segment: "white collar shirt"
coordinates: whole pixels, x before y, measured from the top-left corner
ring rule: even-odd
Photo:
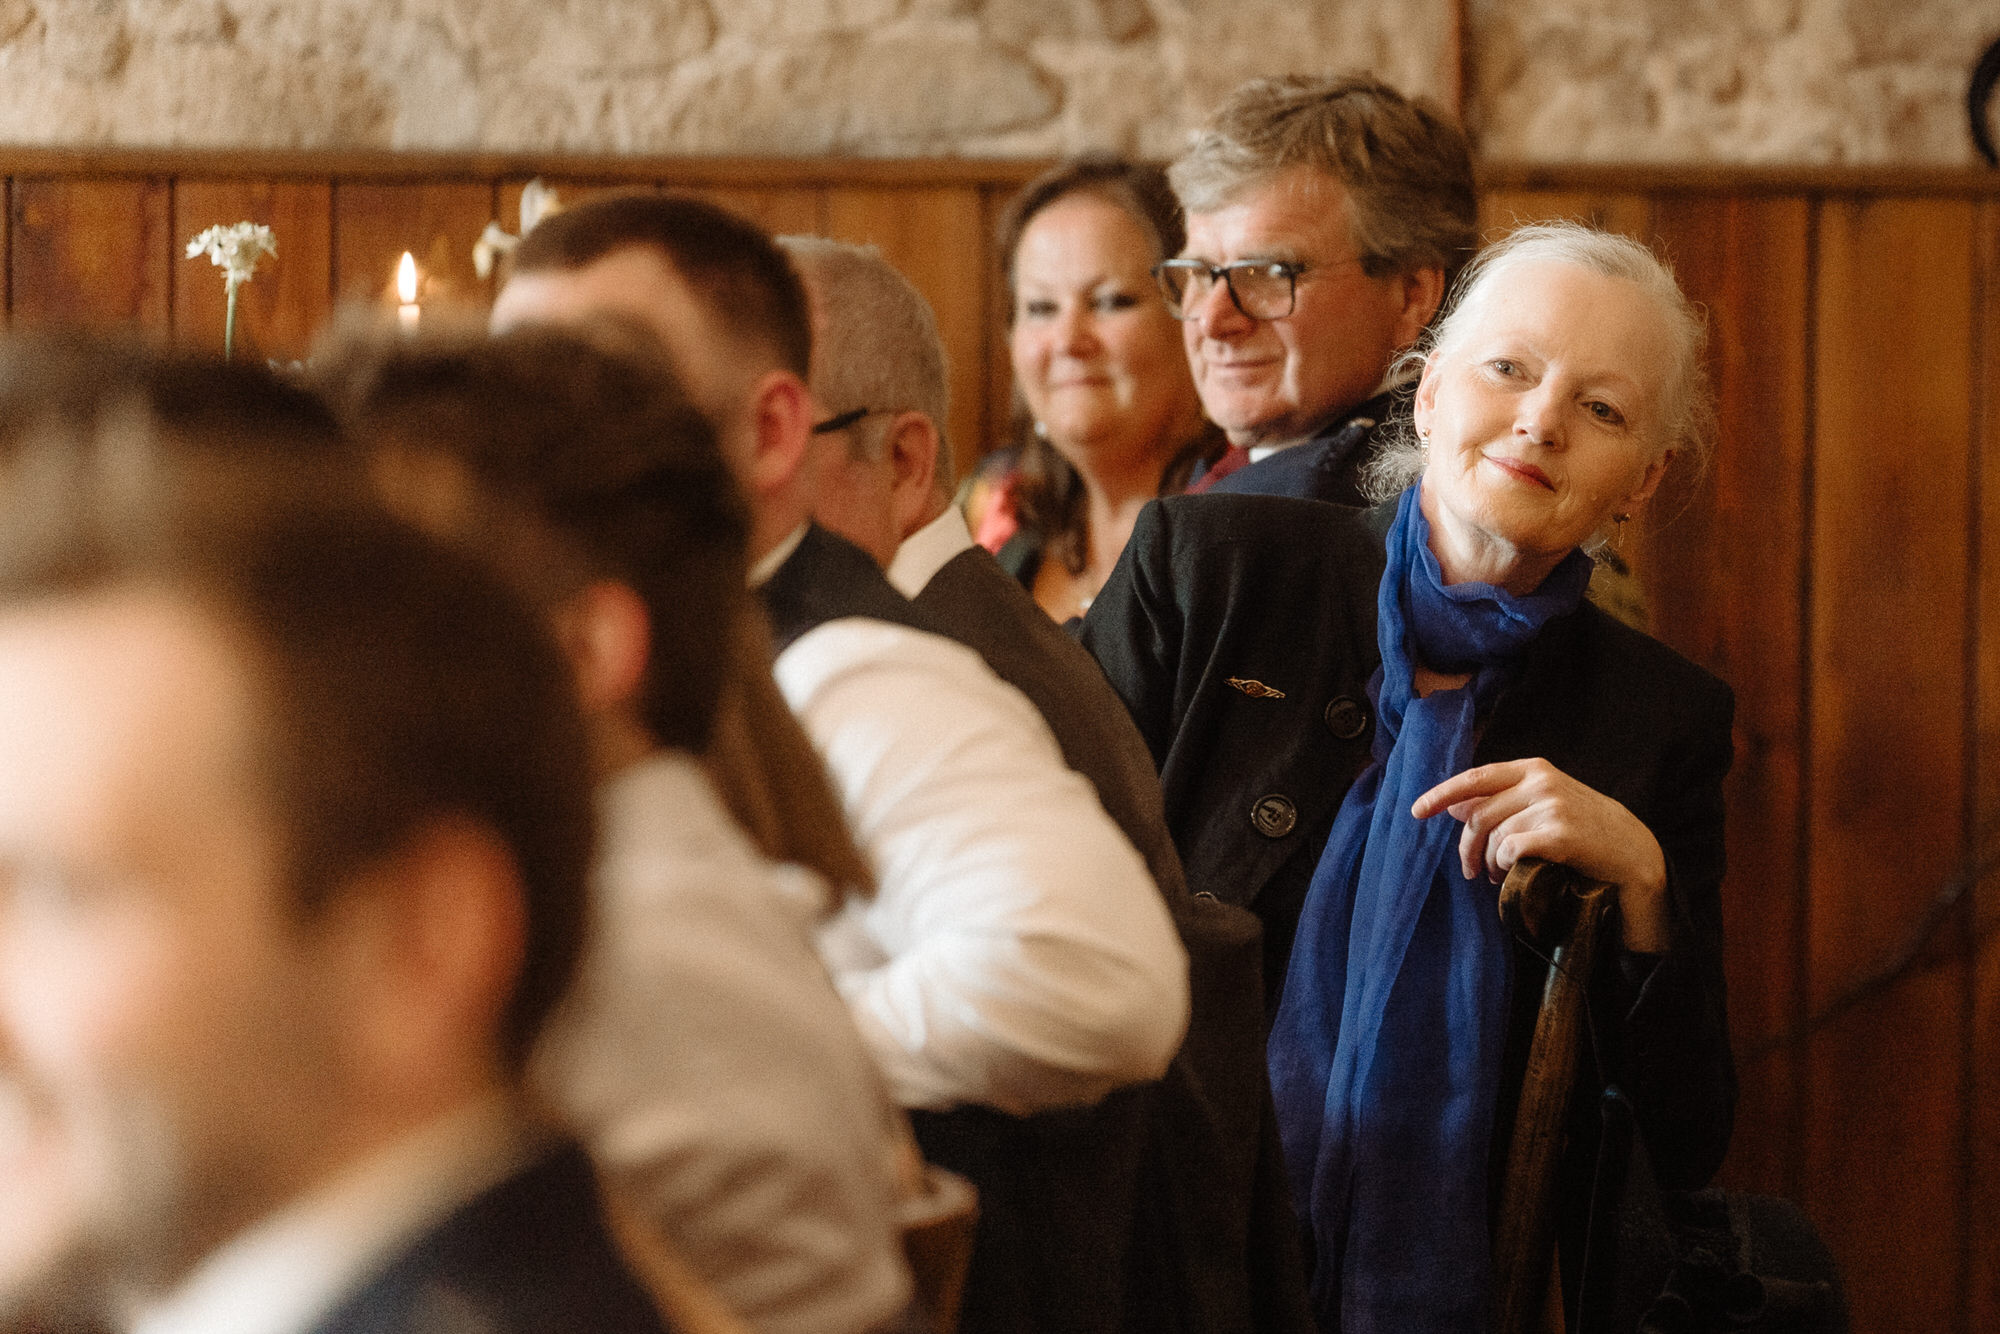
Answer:
[[[531,1067],[533,1083],[576,1129],[623,1196],[758,1334],[854,1334],[887,1326],[908,1301],[910,1286],[895,1219],[893,1160],[902,1131],[897,1111],[812,945],[812,931],[827,902],[824,882],[808,870],[763,859],[727,814],[700,764],[683,751],[658,751],[609,778],[599,788],[600,854],[593,880],[597,917],[572,988],[538,1045]]]
[[[906,538],[900,545],[886,573],[891,584],[906,597],[913,599],[919,595],[941,568],[961,553],[976,544],[961,512],[956,505],[947,505],[939,516]]]
[[[1104,811],[1087,779],[1068,768],[1046,723],[1030,702],[963,645],[899,625],[862,617],[821,623],[798,638],[776,660],[777,683],[827,763],[857,840],[878,872],[876,896],[848,903],[821,933],[821,949],[892,1092],[906,1108],[943,1109],[972,1102],[1019,1114],[1094,1101],[1118,1086],[1159,1077],[1182,1039],[1188,1008],[1187,960],[1160,895],[1137,852]]]

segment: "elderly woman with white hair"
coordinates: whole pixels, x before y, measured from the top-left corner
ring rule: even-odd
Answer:
[[[1522,857],[1552,860],[1616,886],[1615,920],[1588,989],[1594,1036],[1584,1056],[1564,1180],[1588,1186],[1597,1134],[1596,1090],[1615,1082],[1629,1098],[1657,1180],[1670,1189],[1704,1185],[1727,1150],[1736,1090],[1724,1016],[1719,895],[1733,697],[1722,682],[1584,601],[1592,546],[1649,500],[1669,466],[1699,466],[1709,423],[1701,318],[1651,251],[1623,238],[1568,224],[1523,228],[1476,259],[1421,357],[1410,449],[1377,467],[1388,500],[1367,512],[1254,495],[1185,497],[1152,505],[1082,631],[1153,748],[1191,888],[1254,907],[1266,924],[1267,990],[1282,982],[1267,1051],[1294,1202],[1310,1245],[1312,1303],[1322,1330],[1483,1330],[1486,1320],[1492,1191],[1517,1102],[1545,964],[1501,925],[1494,885]],[[1587,1188],[1564,1194],[1563,1233],[1580,1241]]]

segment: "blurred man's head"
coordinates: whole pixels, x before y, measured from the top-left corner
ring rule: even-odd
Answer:
[[[447,1113],[506,1090],[532,1036],[566,985],[580,940],[592,818],[582,731],[559,655],[535,616],[478,565],[337,490],[296,495],[258,475],[264,459],[312,446],[289,421],[297,398],[274,386],[263,411],[240,373],[216,371],[226,405],[192,417],[230,423],[223,435],[181,436],[147,412],[143,393],[107,394],[88,412],[60,406],[9,444],[0,477],[0,1180],[0,1306],[137,1300],[161,1291],[217,1246],[351,1163]],[[232,451],[247,461],[233,478],[218,464]]]
[[[775,546],[807,515],[805,465],[814,408],[805,384],[810,364],[810,324],[805,295],[784,256],[760,229],[720,208],[689,196],[620,195],[591,201],[545,219],[523,239],[493,310],[492,327],[500,333],[528,323],[575,323],[608,314],[641,320],[660,337],[694,401],[715,422],[725,453],[754,511],[753,555]]]
[[[862,547],[886,567],[902,540],[940,513],[952,486],[951,459],[944,429],[949,409],[946,355],[929,302],[874,248],[814,237],[780,237],[778,243],[790,257],[807,289],[812,315],[811,389],[832,429],[820,432],[814,478],[814,515],[820,524]]]
[[[730,637],[745,609],[748,515],[707,420],[684,395],[661,350],[644,328],[598,320],[587,331],[532,324],[489,338],[370,341],[330,351],[319,368],[329,395],[354,436],[374,452],[376,473],[391,505],[435,533],[471,548],[509,575],[550,619],[570,657],[598,740],[600,769],[613,769],[662,744],[698,751],[705,746],[724,682]]]
[[[1231,94],[1168,173],[1188,218],[1183,263],[1162,269],[1170,301],[1181,317],[1190,365],[1206,411],[1235,444],[1282,443],[1301,438],[1377,393],[1396,354],[1416,341],[1476,244],[1476,201],[1469,148],[1461,130],[1437,109],[1366,76],[1295,76],[1250,81]]]

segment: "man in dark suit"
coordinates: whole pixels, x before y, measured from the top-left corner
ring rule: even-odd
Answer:
[[[1416,342],[1476,244],[1477,207],[1469,149],[1462,131],[1438,109],[1366,76],[1261,78],[1239,86],[1212,116],[1168,174],[1188,218],[1184,254],[1158,269],[1171,306],[1183,320],[1185,348],[1204,409],[1229,438],[1231,448],[1189,489],[1292,495],[1356,506],[1366,503],[1358,480],[1392,407],[1389,374],[1396,356]]]
[[[153,1331],[254,1330],[270,1334],[590,1330],[658,1334],[664,1326],[611,1244],[582,1155],[537,1131],[517,1098],[522,1057],[567,984],[580,940],[592,821],[584,735],[564,660],[538,619],[481,569],[367,505],[322,412],[258,369],[180,366],[164,411],[139,382],[104,384],[93,402],[71,382],[61,430],[11,439],[0,538],[0,1094],[0,1325],[24,1308]]]

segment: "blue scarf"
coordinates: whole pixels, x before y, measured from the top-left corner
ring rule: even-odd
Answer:
[[[1487,1211],[1488,1156],[1511,987],[1510,949],[1490,882],[1464,879],[1455,847],[1461,824],[1445,815],[1419,822],[1409,812],[1416,797],[1471,764],[1477,714],[1503,689],[1521,655],[1548,620],[1578,606],[1593,564],[1581,551],[1571,553],[1533,594],[1518,598],[1486,583],[1445,586],[1414,485],[1400,498],[1377,603],[1381,666],[1369,684],[1378,719],[1372,762],[1347,793],[1309,887],[1267,1054],[1294,1205],[1312,1236],[1312,1300],[1322,1331],[1482,1331],[1486,1321],[1490,1244]],[[1472,672],[1467,687],[1415,697],[1413,660],[1443,673]]]

